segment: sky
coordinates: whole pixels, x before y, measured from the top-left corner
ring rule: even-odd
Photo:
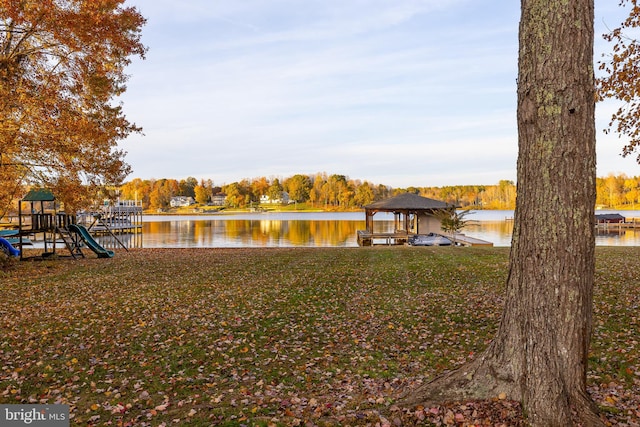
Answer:
[[[127,92],[120,98],[127,118],[143,128],[143,135],[132,135],[120,143],[134,172],[127,178],[213,179],[215,186],[263,176],[271,179],[323,172],[395,187],[496,184],[501,180],[516,180],[517,142],[516,101],[519,1],[488,0],[127,0],[126,4],[137,7],[148,20],[141,40],[149,48],[145,61],[135,59],[126,72],[130,75]],[[624,139],[602,132],[617,104],[609,102],[597,105],[598,176],[614,174],[640,175],[640,168],[634,157],[620,157]],[[626,13],[612,0],[596,0],[596,60],[611,48],[599,36],[619,23]]]

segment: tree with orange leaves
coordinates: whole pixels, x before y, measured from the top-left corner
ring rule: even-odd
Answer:
[[[117,147],[117,142],[142,129],[126,119],[121,105],[114,103],[114,98],[125,92],[127,76],[124,72],[134,55],[144,59],[146,49],[141,42],[141,28],[146,22],[136,8],[123,6],[124,0],[0,0],[0,181],[1,207],[21,193],[21,185],[32,184],[47,186],[70,207],[82,206],[90,192],[106,184],[119,184],[131,170],[124,160],[125,153]]]
[[[599,99],[613,98],[623,102],[622,104],[612,116],[607,132],[611,129],[615,129],[620,137],[626,136],[630,139],[622,149],[622,155],[625,157],[635,152],[640,146],[640,44],[637,39],[632,38],[629,34],[640,28],[640,7],[637,0],[620,0],[620,6],[631,6],[629,15],[617,28],[603,35],[604,39],[613,44],[611,54],[602,55],[605,59],[599,63],[599,68],[605,75],[597,80]],[[640,153],[636,158],[640,164]]]

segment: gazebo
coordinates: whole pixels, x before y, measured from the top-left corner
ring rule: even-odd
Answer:
[[[437,212],[456,207],[445,202],[420,196],[412,193],[404,193],[397,196],[370,204],[365,206],[366,222],[366,230],[358,230],[358,245],[363,246],[372,246],[374,239],[383,240],[387,244],[405,244],[410,236],[440,232],[440,220],[435,216]],[[374,215],[379,212],[394,213],[394,232],[375,232],[374,227]]]

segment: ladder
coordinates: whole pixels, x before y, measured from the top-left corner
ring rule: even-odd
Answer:
[[[80,238],[77,234],[73,233],[73,234],[65,227],[56,227],[56,231],[61,237],[71,255],[75,259],[79,258],[77,257],[86,258],[81,249],[81,243]]]

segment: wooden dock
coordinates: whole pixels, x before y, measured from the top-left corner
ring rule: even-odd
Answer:
[[[372,233],[365,230],[357,230],[357,241],[359,246],[370,246],[385,245],[389,246],[398,245],[404,245],[408,244],[409,236],[407,232]],[[461,234],[461,233],[455,234],[455,243],[462,246],[493,246],[493,243]],[[439,234],[442,236],[450,239],[450,236]]]
[[[456,233],[454,237],[456,243],[465,246],[485,246],[492,247],[494,243],[486,241],[468,236],[460,233]]]
[[[596,223],[596,230],[615,231],[620,231],[632,229],[640,229],[640,219],[636,218],[631,218],[623,222],[600,222]]]
[[[93,233],[98,234],[103,234],[120,233],[125,234],[142,232],[142,206],[119,206],[105,206],[100,211],[94,212],[87,212],[78,214],[78,223],[83,225]]]
[[[408,233],[404,232],[372,233],[365,230],[358,230],[357,233],[358,246],[392,245],[403,245],[407,243],[408,239]]]

